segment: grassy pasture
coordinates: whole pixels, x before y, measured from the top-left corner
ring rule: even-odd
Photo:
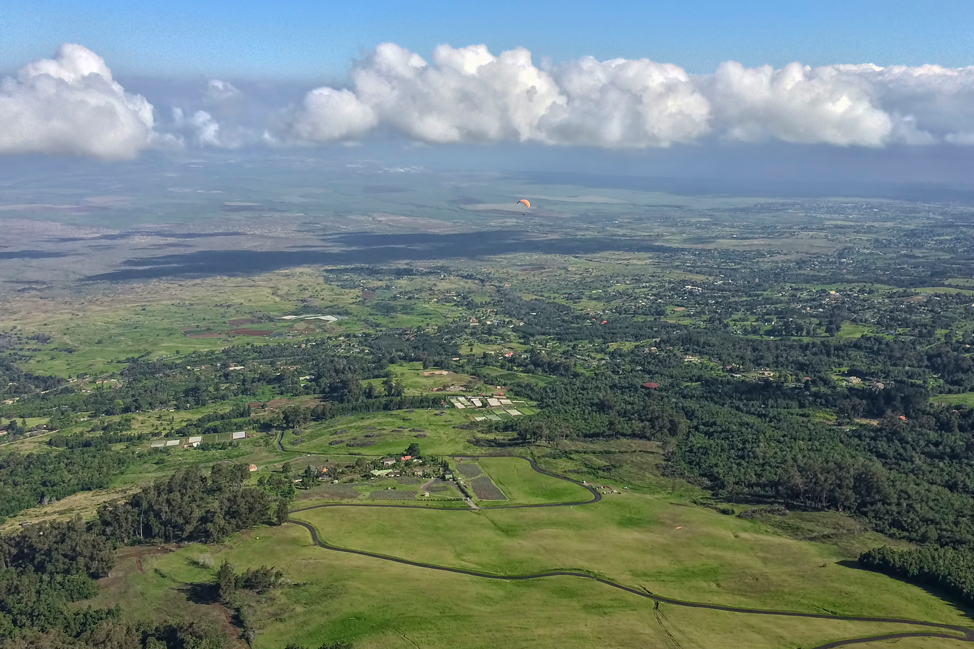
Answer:
[[[472,417],[467,411],[451,409],[441,410],[394,411],[363,414],[337,418],[318,425],[308,427],[302,435],[303,442],[297,446],[289,443],[295,438],[291,432],[285,433],[283,443],[285,448],[301,453],[329,453],[359,456],[371,456],[394,455],[403,451],[413,442],[418,443],[423,453],[427,455],[445,455],[453,453],[476,453],[482,450],[465,442],[475,431],[454,429],[456,425],[468,423]],[[370,446],[349,446],[348,442],[358,440],[371,442]],[[334,444],[330,443],[339,440],[344,443]]]
[[[950,394],[942,394],[931,397],[931,401],[957,405],[963,405],[971,407],[974,407],[974,392],[966,392],[968,393]]]
[[[656,618],[651,601],[595,583],[567,577],[524,582],[503,582],[434,571],[353,555],[341,554],[312,546],[307,531],[292,525],[239,534],[220,547],[188,546],[167,554],[154,554],[122,560],[112,577],[106,579],[95,605],[123,604],[128,617],[150,621],[193,619],[220,626],[220,612],[213,604],[196,604],[187,599],[190,584],[213,581],[215,569],[200,567],[199,556],[209,554],[217,567],[226,557],[239,569],[270,564],[281,568],[292,585],[262,596],[247,614],[258,631],[253,646],[258,649],[276,649],[291,641],[310,648],[327,641],[354,641],[356,648],[423,648],[519,646],[585,648],[595,646],[669,648],[674,640],[681,646],[714,649],[809,647],[838,639],[913,630],[896,625],[771,617],[690,609],[663,604]],[[916,611],[928,603],[943,608],[933,597],[911,593],[899,607]],[[455,521],[479,516],[469,512],[431,512],[420,510],[406,513]],[[956,646],[956,641],[923,639],[919,644],[899,646],[939,649]],[[407,535],[384,532],[387,553],[397,548],[397,538],[410,545]],[[360,510],[378,521],[396,510]],[[438,524],[431,532],[453,534],[449,528]],[[875,575],[880,581],[877,590],[893,582]]]
[[[851,570],[837,563],[846,558],[833,546],[801,542],[786,538],[759,522],[747,521],[651,496],[630,493],[607,497],[600,504],[568,508],[494,509],[465,512],[394,510],[375,512],[359,508],[333,508],[301,512],[293,516],[314,524],[324,540],[339,546],[371,551],[425,562],[506,575],[515,575],[562,569],[580,570],[678,598],[719,604],[853,615],[889,615],[963,624],[964,616],[933,595],[875,573]]]
[[[920,293],[931,294],[941,293],[944,294],[953,294],[974,295],[974,290],[962,288],[935,286],[933,287],[923,287],[912,289]]]
[[[480,380],[473,376],[465,374],[450,372],[445,375],[434,374],[424,375],[426,373],[441,371],[440,368],[432,367],[424,371],[421,362],[395,364],[390,367],[394,377],[402,382],[406,395],[415,396],[421,396],[431,394],[434,387],[441,388],[456,386],[463,386],[460,390],[443,391],[444,394],[462,394],[479,393],[480,388]],[[381,389],[384,379],[368,379],[362,383],[372,383]]]
[[[323,307],[351,304],[354,293],[323,284],[312,269],[271,273],[251,278],[211,278],[196,280],[161,280],[129,285],[95,288],[87,292],[46,299],[29,295],[8,300],[0,320],[0,330],[16,325],[25,330],[53,335],[52,343],[41,345],[27,367],[36,373],[65,375],[83,372],[95,373],[120,369],[115,363],[148,352],[153,356],[223,348],[229,343],[223,338],[187,338],[181,328],[216,328],[229,331],[228,319],[247,318],[256,311],[274,314],[289,313],[304,298],[313,297]],[[243,336],[234,339],[230,344],[247,344],[268,339]]]

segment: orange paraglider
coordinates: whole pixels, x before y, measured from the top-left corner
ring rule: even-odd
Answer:
[[[526,208],[530,208],[531,207],[530,202],[526,199],[521,199],[516,203],[519,204],[523,204]]]

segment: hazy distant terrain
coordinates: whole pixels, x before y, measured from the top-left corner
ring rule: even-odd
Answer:
[[[393,166],[352,156],[326,158],[289,155],[269,159],[243,154],[236,156],[203,155],[177,160],[150,157],[124,165],[37,161],[16,165],[6,162],[4,179],[0,184],[0,219],[5,235],[0,245],[0,292],[67,282],[252,273],[297,266],[422,261],[528,252],[576,254],[606,251],[661,251],[668,247],[742,247],[744,242],[714,243],[722,239],[788,238],[801,231],[806,241],[797,247],[832,246],[843,237],[896,221],[899,227],[915,227],[932,214],[961,218],[973,212],[949,192],[930,204],[882,198],[778,198],[772,185],[754,197],[730,192],[727,183],[545,173],[434,172],[417,166]],[[530,211],[515,204],[523,196],[533,201]],[[780,245],[794,250],[794,240]]]

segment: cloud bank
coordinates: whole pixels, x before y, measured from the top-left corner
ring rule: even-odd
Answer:
[[[935,66],[883,68],[871,65],[837,65],[814,68],[795,63],[778,70],[768,66],[749,68],[735,62],[725,62],[711,75],[691,75],[679,66],[643,59],[598,61],[590,57],[555,65],[535,66],[528,51],[520,48],[493,55],[482,45],[457,49],[444,45],[435,49],[431,62],[395,44],[383,44],[351,69],[348,89],[319,88],[310,92],[291,123],[291,134],[300,141],[325,142],[359,138],[371,131],[385,128],[427,143],[525,142],[617,148],[662,147],[711,139],[752,142],[776,140],[790,143],[877,147],[893,144],[974,143],[974,68],[951,69]]]
[[[616,149],[635,149],[710,142],[773,142],[879,148],[890,144],[974,146],[974,67],[834,65],[813,68],[795,62],[777,70],[769,66],[749,68],[730,60],[710,74],[692,75],[677,65],[644,59],[599,61],[591,57],[555,64],[535,64],[529,51],[520,47],[494,55],[483,44],[460,48],[440,45],[428,60],[398,45],[386,43],[352,65],[346,86],[310,89],[298,102],[274,104],[272,94],[218,80],[209,81],[195,99],[176,104],[156,98],[164,119],[160,120],[145,97],[125,91],[99,56],[79,45],[64,44],[53,59],[30,63],[13,78],[0,79],[0,153],[40,153],[86,155],[110,159],[131,157],[150,147],[236,148],[243,146],[307,146],[393,135],[428,144],[517,142]]]
[[[33,153],[85,155],[108,159],[131,158],[143,149],[161,141],[153,129],[153,108],[144,97],[127,93],[113,78],[103,59],[80,45],[66,44],[60,47],[54,58],[36,61],[22,68],[15,78],[0,79],[0,153]]]

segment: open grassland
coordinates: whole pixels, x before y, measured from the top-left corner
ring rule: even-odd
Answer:
[[[51,343],[34,346],[39,349],[26,367],[31,371],[44,374],[70,375],[118,370],[116,362],[146,353],[155,356],[223,348],[229,343],[227,338],[188,338],[182,329],[230,331],[229,320],[249,317],[256,312],[277,316],[288,314],[304,301],[311,300],[327,312],[329,307],[346,307],[358,300],[358,293],[323,284],[319,273],[309,269],[295,269],[246,278],[211,278],[195,280],[152,281],[143,283],[97,287],[75,294],[45,297],[28,294],[6,300],[0,319],[0,330],[16,326],[23,330],[53,336]],[[264,339],[239,335],[231,343],[248,344]]]
[[[974,392],[965,392],[967,393],[949,394],[942,394],[931,397],[931,401],[957,405],[962,405],[970,407],[974,407]]]
[[[852,615],[875,615],[907,617],[941,622],[964,623],[964,616],[932,595],[877,574],[843,567],[839,562],[849,558],[833,546],[801,542],[782,536],[764,524],[721,515],[713,511],[651,496],[632,493],[608,497],[594,505],[558,508],[494,509],[465,512],[394,510],[375,512],[359,508],[327,508],[294,513],[294,517],[315,525],[323,541],[339,546],[492,574],[515,575],[567,569],[585,572],[675,598],[724,605]]]
[[[238,569],[268,565],[280,566],[291,585],[260,597],[246,614],[258,633],[252,645],[258,649],[277,649],[289,642],[312,647],[328,641],[353,641],[357,649],[521,646],[581,648],[600,646],[668,649],[676,646],[715,649],[813,647],[835,639],[917,630],[901,625],[774,617],[690,609],[663,604],[656,616],[651,600],[577,578],[561,577],[522,582],[506,582],[439,572],[365,557],[335,553],[312,545],[305,530],[293,525],[240,534],[218,549],[192,545],[168,554],[152,554],[123,562],[105,582],[96,605],[123,604],[127,616],[152,622],[191,618],[220,626],[222,615],[218,605],[192,602],[193,585],[213,581],[215,569],[200,567],[200,555],[210,554],[215,566],[228,558]],[[956,646],[956,641],[925,639],[919,646],[935,649]],[[447,519],[472,514],[427,512]],[[390,510],[365,511],[379,517]]]
[[[931,287],[921,287],[912,289],[920,293],[931,294],[953,294],[974,295],[974,290],[959,288],[939,286],[935,286]]]
[[[434,388],[447,394],[468,394],[472,392],[477,393],[481,390],[480,380],[470,375],[451,372],[440,374],[443,370],[433,367],[424,370],[421,362],[395,364],[389,368],[395,379],[401,380],[406,396],[424,396],[432,393]],[[384,379],[368,379],[362,383],[372,383],[381,390]]]
[[[557,382],[557,378],[545,375],[508,371],[493,367],[486,367],[481,370],[496,384],[487,386],[488,391],[492,387],[502,386],[503,388],[505,383],[517,380],[525,381],[542,385],[546,385]]]
[[[297,445],[290,444],[295,438],[293,433],[285,433],[283,443],[285,448],[302,453],[333,454],[364,456],[400,455],[411,443],[418,443],[424,455],[444,455],[461,452],[473,454],[483,450],[466,443],[474,431],[454,429],[456,425],[470,423],[471,415],[467,411],[455,410],[416,410],[370,413],[337,418],[305,429],[300,437],[303,441]]]
[[[124,359],[148,354],[153,357],[224,348],[229,345],[278,341],[282,339],[249,334],[250,330],[300,337],[352,334],[372,329],[430,326],[448,322],[464,311],[450,302],[437,302],[434,296],[449,289],[429,281],[399,281],[373,299],[363,300],[361,290],[340,288],[323,282],[321,269],[299,268],[248,277],[222,277],[186,280],[156,280],[134,284],[95,285],[74,293],[42,294],[29,293],[5,298],[0,317],[0,330],[13,328],[51,336],[51,342],[31,345],[31,359],[24,367],[31,372],[64,376],[118,371]],[[348,315],[334,323],[278,319],[299,309],[327,315],[334,311]],[[383,293],[412,292],[421,296],[409,301],[387,299]],[[256,321],[232,326],[229,321],[249,321],[257,314]]]

